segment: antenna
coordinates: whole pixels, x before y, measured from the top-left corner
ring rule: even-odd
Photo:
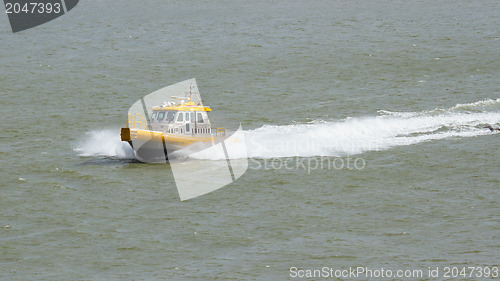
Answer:
[[[193,94],[197,99],[198,101],[201,106],[203,105],[201,98],[198,92],[195,92],[193,91],[195,87],[194,84],[191,84],[190,87],[190,91],[188,92],[186,92],[186,97],[189,97],[190,101],[190,102],[194,102],[193,99]]]
[[[196,85],[192,84],[190,86],[189,92],[185,92],[185,96],[183,97],[175,96],[171,96],[172,99],[177,99],[183,101],[188,101],[193,104],[195,104],[199,106],[203,106],[203,104],[200,96],[199,93],[194,91]],[[196,97],[197,101],[197,103],[193,98],[193,96]]]

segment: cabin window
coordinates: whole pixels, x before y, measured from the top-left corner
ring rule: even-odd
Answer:
[[[157,121],[161,122],[164,118],[165,114],[165,112],[159,112],[157,117]]]
[[[188,121],[189,123],[190,117],[189,113],[185,113],[185,117],[187,123]]]
[[[167,113],[166,122],[171,123],[174,121],[175,116],[175,112],[171,111],[167,111]]]
[[[151,119],[152,121],[156,121],[156,119],[158,112],[153,112]]]
[[[193,112],[190,113],[191,117],[191,123],[194,123],[195,121],[195,113]]]
[[[199,111],[197,114],[197,122],[200,123],[204,123],[203,117],[201,113]]]
[[[180,112],[178,113],[177,122],[183,122],[183,118],[184,114],[183,112]]]

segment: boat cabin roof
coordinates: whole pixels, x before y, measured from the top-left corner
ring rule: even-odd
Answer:
[[[198,105],[197,104],[196,106],[194,102],[189,102],[185,103],[177,104],[173,102],[169,102],[159,106],[152,107],[154,111],[204,111],[208,112],[213,110],[208,106]]]

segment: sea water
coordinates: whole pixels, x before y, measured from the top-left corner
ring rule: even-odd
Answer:
[[[476,267],[492,269],[499,267],[499,210],[500,163],[498,155],[499,134],[483,127],[500,125],[499,3],[492,1],[417,2],[387,1],[271,1],[172,1],[81,1],[71,12],[49,23],[13,35],[6,17],[0,17],[0,80],[2,131],[0,138],[1,173],[0,220],[0,278],[7,280],[286,280],[327,268],[340,271],[358,267],[372,270],[423,270],[422,279],[431,279],[431,270],[437,270],[442,280],[446,269]],[[188,201],[180,201],[169,164],[146,164],[136,161],[130,146],[120,141],[120,127],[126,126],[127,110],[137,99],[160,88],[196,76],[202,98],[222,120],[236,120],[244,130],[249,167],[244,175],[224,188]],[[210,154],[190,160],[220,164],[224,156]],[[481,279],[476,275],[467,275],[461,279]],[[394,275],[385,280],[402,280]]]

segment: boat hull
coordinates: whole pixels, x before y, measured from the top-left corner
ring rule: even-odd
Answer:
[[[163,132],[139,129],[126,128],[122,128],[121,137],[122,141],[127,141],[133,148],[137,159],[142,162],[152,163],[155,162],[167,162],[171,153],[194,145],[202,145],[200,147],[208,147],[222,140],[222,137],[207,135],[203,135],[197,136],[168,134]]]

